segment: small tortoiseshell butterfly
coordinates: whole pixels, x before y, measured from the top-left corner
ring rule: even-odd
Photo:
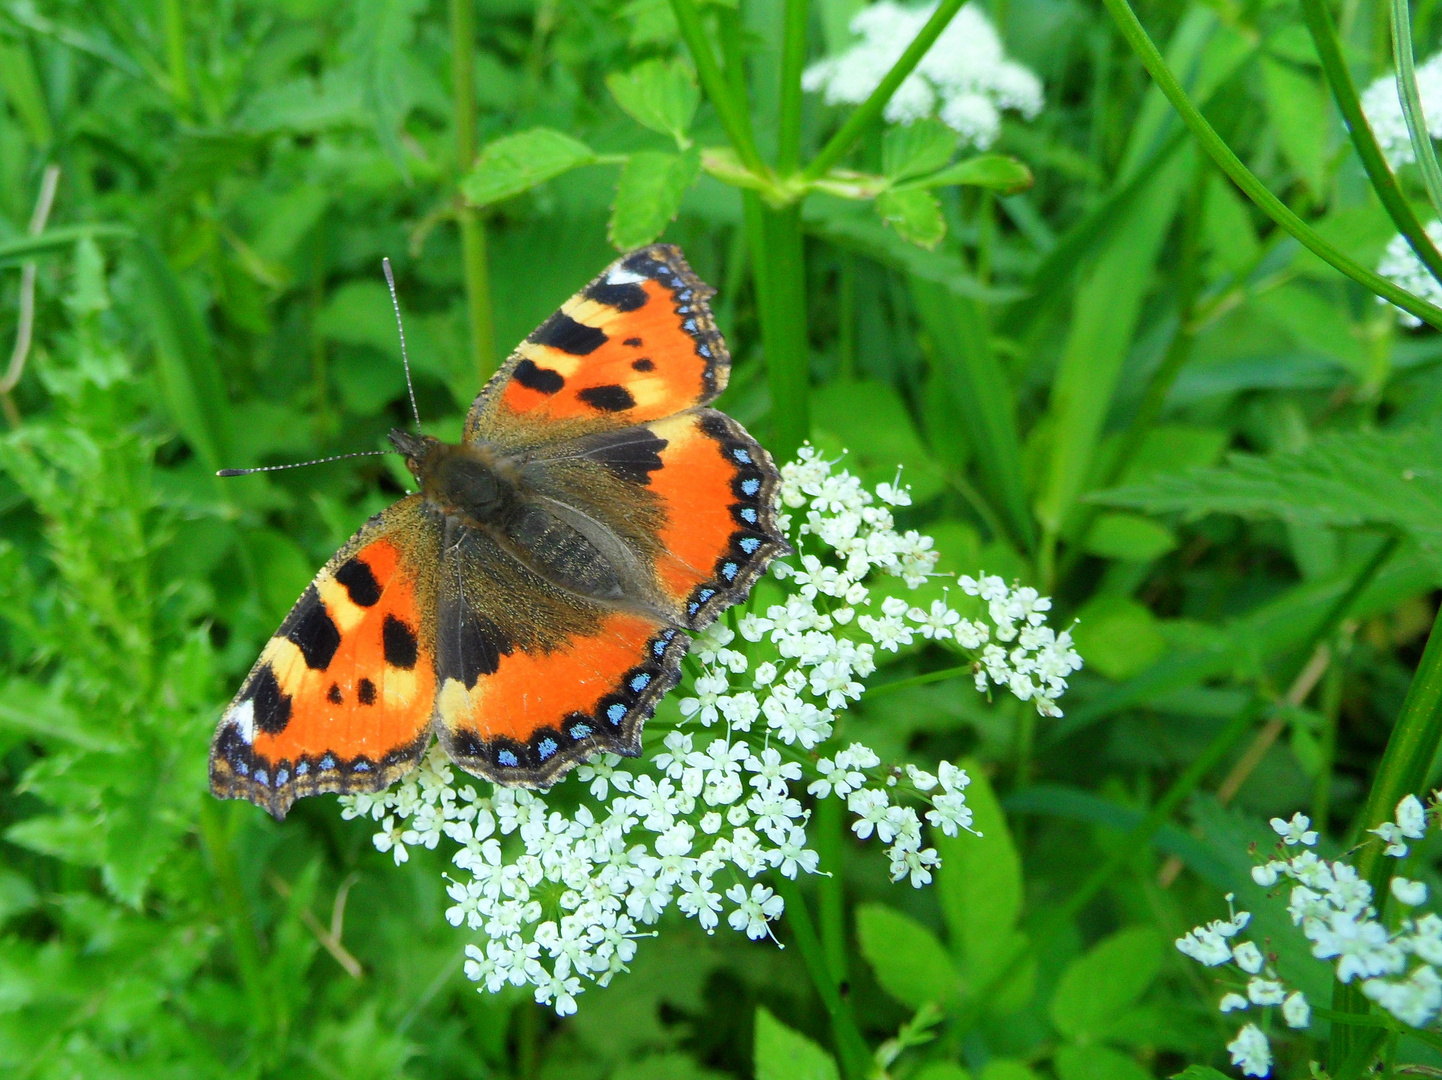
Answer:
[[[475,399],[459,445],[395,430],[389,435],[421,489],[370,519],[321,570],[273,636],[218,724],[210,755],[211,788],[219,798],[247,798],[280,819],[298,797],[322,792],[377,792],[415,767],[435,733],[450,759],[467,771],[507,786],[547,786],[575,764],[602,752],[639,756],[642,728],[662,694],[675,685],[689,636],[745,596],[772,557],[787,550],[772,511],[779,476],[768,454],[730,417],[706,407],[727,385],[730,359],[706,301],[713,291],[694,275],[676,246],[653,245],[618,259],[528,337]]]

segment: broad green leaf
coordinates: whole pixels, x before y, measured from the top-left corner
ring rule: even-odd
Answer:
[[[512,197],[575,168],[590,164],[596,160],[595,152],[574,138],[549,128],[536,128],[497,139],[484,148],[474,167],[460,182],[461,192],[472,205],[481,207]]]
[[[687,63],[679,59],[670,60],[650,59],[623,73],[613,73],[606,78],[606,84],[618,104],[637,122],[650,129],[672,137],[683,150],[688,144],[687,135],[700,100],[695,74]]]
[[[1271,130],[1275,133],[1288,160],[1306,182],[1314,197],[1326,196],[1328,182],[1328,167],[1333,131],[1337,121],[1332,103],[1321,79],[1314,73],[1264,55],[1261,61],[1266,104],[1272,120]]]
[[[835,381],[813,392],[812,408],[818,444],[831,450],[848,452],[847,467],[869,485],[893,480],[900,465],[902,483],[911,485],[914,503],[925,503],[941,493],[946,482],[942,470],[923,444],[903,400],[891,385],[872,381]]]
[[[1193,1064],[1178,1074],[1174,1074],[1171,1080],[1232,1080],[1228,1075],[1210,1067]]]
[[[993,1059],[987,1063],[980,1075],[979,1080],[1038,1080],[1038,1074],[1023,1062],[1009,1059]]]
[[[1161,477],[1096,496],[1099,501],[1155,513],[1180,512],[1193,518],[1209,513],[1232,513],[1247,517],[1276,518],[1296,524],[1333,527],[1386,526],[1409,532],[1432,560],[1442,561],[1442,423],[1390,431],[1353,432],[1325,435],[1300,450],[1266,457],[1233,454],[1224,466]]]
[[[1015,194],[1031,187],[1034,181],[1033,173],[1025,164],[1009,156],[998,154],[984,154],[962,161],[942,170],[913,181],[919,186],[931,187],[951,185],[977,186],[1007,194]]]
[[[939,119],[925,118],[909,124],[889,126],[883,136],[882,151],[882,171],[895,184],[944,169],[957,149],[958,134]]]
[[[728,1080],[735,1074],[719,1072],[701,1065],[691,1055],[678,1051],[668,1051],[648,1055],[637,1060],[620,1064],[610,1075],[610,1080]]]
[[[1147,990],[1162,967],[1163,943],[1159,934],[1151,927],[1133,927],[1114,934],[1071,963],[1062,974],[1051,1007],[1051,1017],[1058,1031],[1075,1042],[1090,1042],[1102,1037],[1110,1025]]]
[[[650,243],[659,236],[676,216],[684,194],[699,174],[701,156],[693,149],[684,153],[640,152],[631,155],[621,173],[608,228],[608,238],[617,249],[624,251]]]
[[[1210,175],[1205,192],[1202,220],[1202,232],[1214,258],[1227,270],[1237,274],[1249,272],[1254,265],[1259,249],[1259,245],[1248,202],[1222,173],[1215,172]]]
[[[923,1065],[915,1072],[911,1074],[910,1080],[972,1080],[972,1074],[960,1065],[954,1062],[946,1061],[934,1061]]]
[[[1304,282],[1295,282],[1281,288],[1270,291],[1253,301],[1258,310],[1285,329],[1300,346],[1333,360],[1363,382],[1372,377],[1377,360],[1375,347],[1363,341],[1364,330],[1354,324],[1345,307],[1337,305],[1315,288]]]
[[[884,905],[872,903],[859,906],[855,911],[856,929],[862,954],[870,964],[881,987],[896,1000],[914,1009],[928,1002],[943,1005],[956,997],[960,987],[958,973],[945,947],[930,930],[910,917]]]
[[[1155,617],[1148,608],[1129,597],[1106,594],[1093,600],[1078,611],[1078,623],[1072,632],[1076,645],[1088,668],[1115,680],[1127,679],[1139,673],[1161,657],[1167,648],[1165,639],[1161,634]]]
[[[30,910],[39,903],[39,896],[34,886],[28,878],[11,870],[0,868],[0,926],[14,915]]]
[[[1148,562],[1177,547],[1176,539],[1171,530],[1147,518],[1133,514],[1119,513],[1106,513],[1098,516],[1087,535],[1085,547],[1088,553],[1103,557],[1136,562]]]
[[[782,1024],[763,1006],[758,1006],[755,1018],[754,1056],[755,1060],[755,1080],[839,1080],[839,1073],[834,1059],[813,1041]]]
[[[882,193],[875,201],[877,212],[885,223],[893,227],[900,237],[928,250],[935,247],[945,235],[946,227],[939,203],[931,194],[918,187],[900,190],[889,190]]]
[[[4,91],[4,95],[19,117],[32,144],[40,149],[48,147],[53,137],[53,127],[45,97],[26,36],[0,38],[0,85]]]
[[[1151,1080],[1152,1073],[1137,1063],[1134,1059],[1115,1050],[1102,1046],[1060,1046],[1054,1058],[1054,1064],[1059,1080]]]
[[[1231,437],[1230,433],[1224,429],[1173,424],[1159,426],[1148,432],[1124,474],[1125,482],[1132,483],[1160,473],[1178,472],[1190,468],[1215,465],[1221,457]]]

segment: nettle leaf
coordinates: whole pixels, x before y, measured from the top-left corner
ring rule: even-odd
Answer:
[[[814,1042],[779,1022],[767,1009],[758,1006],[755,1018],[754,1054],[756,1080],[839,1080],[839,1071],[833,1058]]]
[[[1013,194],[1030,188],[1035,180],[1028,166],[1014,158],[999,154],[984,154],[965,160],[913,182],[918,186],[931,187],[951,185],[977,186],[1007,194]]]
[[[1140,998],[1160,972],[1163,955],[1161,937],[1153,928],[1133,927],[1116,933],[1070,964],[1062,974],[1051,1007],[1052,1020],[1058,1031],[1075,1042],[1084,1043],[1102,1038],[1120,1015]]]
[[[679,59],[669,61],[651,59],[638,65],[627,72],[610,74],[606,79],[608,89],[622,109],[643,126],[673,138],[682,149],[689,145],[687,135],[701,99],[695,75],[689,65]]]
[[[623,251],[648,244],[659,236],[678,213],[683,195],[700,173],[700,154],[694,148],[684,153],[640,152],[631,155],[621,173],[608,229],[608,237],[614,246]]]
[[[930,193],[919,188],[886,190],[876,199],[875,206],[884,223],[893,227],[899,236],[923,248],[932,249],[945,236],[946,227],[940,205]]]
[[[856,911],[856,929],[862,953],[872,967],[878,982],[887,993],[898,1001],[913,1008],[929,1003],[943,1004],[954,999],[960,990],[959,976],[946,949],[929,928],[884,904],[862,904]]]
[[[900,182],[945,168],[957,149],[958,134],[939,119],[928,118],[906,125],[890,127],[885,133],[882,147],[883,173],[894,182]]]
[[[460,181],[461,192],[473,206],[482,207],[512,197],[575,168],[593,163],[598,156],[590,147],[567,135],[549,128],[536,128],[497,139],[484,148],[471,172]]]
[[[1113,490],[1093,497],[1098,501],[1155,513],[1180,512],[1191,518],[1218,512],[1257,518],[1274,517],[1297,525],[1347,527],[1384,525],[1409,532],[1434,561],[1442,560],[1442,438],[1442,424],[1393,431],[1356,432],[1323,436],[1301,450],[1267,457],[1233,454],[1224,466],[1158,476],[1148,482]]]

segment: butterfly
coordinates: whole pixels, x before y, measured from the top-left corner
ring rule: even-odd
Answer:
[[[654,244],[619,258],[525,339],[472,403],[459,445],[396,429],[389,436],[420,488],[370,519],[317,574],[269,642],[218,723],[210,751],[210,788],[220,798],[247,798],[281,820],[296,798],[326,792],[375,792],[414,769],[435,736],[450,760],[468,772],[506,786],[547,787],[573,766],[602,752],[639,756],[642,729],[661,696],[676,684],[690,637],[744,597],[772,558],[789,550],[774,517],[779,474],[766,451],[733,419],[707,406],[726,386],[731,361],[706,300],[715,292],[697,278],[675,246]]]

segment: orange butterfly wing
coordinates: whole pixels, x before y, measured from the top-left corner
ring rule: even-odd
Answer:
[[[267,645],[217,727],[210,754],[211,789],[222,798],[246,798],[282,819],[295,798],[323,792],[364,792],[380,790],[415,766],[427,744],[435,694],[433,619],[427,617],[428,582],[412,551],[421,496],[410,496],[371,520],[318,574]]]

